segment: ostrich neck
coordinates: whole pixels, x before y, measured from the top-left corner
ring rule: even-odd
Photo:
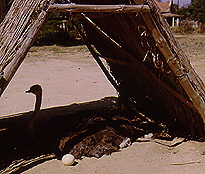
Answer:
[[[42,94],[38,95],[36,95],[36,101],[34,110],[33,115],[29,123],[29,127],[32,128],[33,128],[34,125],[38,117],[40,110],[42,99]]]

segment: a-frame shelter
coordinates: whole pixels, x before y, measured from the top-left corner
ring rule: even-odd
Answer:
[[[37,36],[46,18],[50,11],[62,11],[70,14],[70,19],[78,31],[91,53],[102,69],[111,83],[118,92],[122,102],[126,103],[133,106],[140,112],[156,120],[164,121],[169,126],[173,127],[180,126],[182,131],[186,130],[192,137],[204,136],[205,106],[205,88],[203,83],[191,65],[189,61],[171,32],[169,26],[161,14],[159,9],[153,0],[72,0],[72,2],[67,4],[56,4],[50,0],[25,0],[23,1],[15,0],[10,10],[0,25],[0,94],[2,94],[22,62]],[[105,59],[109,66],[109,71],[102,63],[101,58]],[[78,19],[78,23],[73,19]]]

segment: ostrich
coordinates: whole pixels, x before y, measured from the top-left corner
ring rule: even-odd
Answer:
[[[34,93],[32,94],[36,95],[36,101],[34,111],[32,116],[27,126],[28,126],[28,132],[29,136],[33,136],[34,134],[34,125],[38,117],[42,101],[42,89],[40,85],[35,85],[31,86],[29,90],[26,91],[26,93]]]
[[[63,136],[67,130],[69,126],[64,127],[59,125],[66,125],[66,120],[61,121],[61,118],[56,119],[50,124],[50,128],[45,130],[42,134],[37,137],[35,136],[36,134],[34,130],[34,126],[39,114],[40,109],[42,100],[42,89],[40,85],[34,85],[25,93],[33,93],[36,97],[36,101],[34,111],[32,116],[28,123],[28,134],[33,146],[33,144],[40,149],[46,152],[54,152],[55,156],[60,159],[63,155],[69,152],[75,156],[75,158],[81,159],[82,156],[94,156],[99,158],[104,154],[111,154],[112,152],[119,151],[119,149],[131,144],[131,139],[121,135],[113,128],[108,126],[104,127],[105,125],[101,127],[101,124],[103,124],[104,119],[98,117],[97,120],[100,121],[96,123],[96,118],[92,119],[92,118],[88,119],[89,121],[88,123],[86,118],[84,121],[81,125],[86,127],[86,129],[80,130],[73,130],[74,132],[67,137]],[[79,126],[79,122],[74,123],[75,127]],[[56,127],[57,122],[59,126],[57,127]],[[59,133],[63,131],[63,134]],[[47,147],[45,149],[41,147]],[[59,130],[60,126],[61,131]],[[84,116],[84,110],[83,113]]]

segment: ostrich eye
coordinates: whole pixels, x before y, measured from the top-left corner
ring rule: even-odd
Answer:
[[[36,87],[35,91],[39,91],[38,87],[37,89]]]

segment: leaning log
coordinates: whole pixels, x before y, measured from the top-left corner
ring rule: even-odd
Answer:
[[[12,78],[22,62],[26,56],[26,55],[36,38],[45,20],[48,13],[47,12],[48,6],[43,6],[40,4],[47,4],[52,0],[38,0],[32,1],[28,0],[19,2],[18,0],[13,2],[13,3],[9,11],[4,19],[1,24],[0,29],[0,95],[1,95]]]

